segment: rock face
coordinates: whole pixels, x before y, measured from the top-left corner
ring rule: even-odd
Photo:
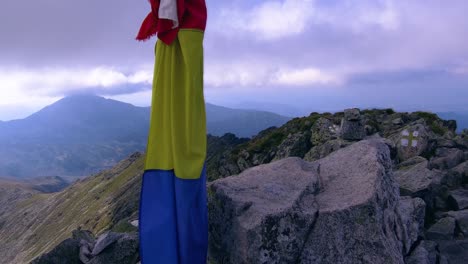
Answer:
[[[296,133],[294,134],[289,134],[285,140],[279,145],[275,157],[274,156],[273,161],[282,159],[288,157],[303,157],[306,152],[310,149],[311,145],[309,141],[310,133]]]
[[[61,264],[65,263],[74,264],[81,264],[79,256],[79,249],[80,245],[78,240],[77,240],[71,238],[66,240],[61,243],[55,248],[50,252],[38,258],[31,262],[31,264]]]
[[[462,189],[457,189],[459,190],[454,190],[450,192],[449,201],[457,211],[458,210],[468,209],[468,190]]]
[[[432,241],[425,241],[423,240],[415,249],[410,256],[408,256],[405,260],[406,264],[437,264],[437,260],[438,254],[436,250],[437,243],[436,243]]]
[[[436,152],[435,157],[431,158],[431,164],[430,162],[431,168],[434,168],[442,170],[446,169],[450,169],[456,166],[461,163],[464,159],[464,153],[462,150],[453,148],[440,148],[436,150]]]
[[[311,161],[317,160],[323,158],[327,156],[331,153],[340,149],[347,146],[351,145],[351,142],[346,141],[341,139],[335,139],[326,142],[320,145],[313,147],[310,151],[305,154],[304,159],[304,160]]]
[[[51,251],[32,261],[31,264],[62,264],[66,263],[75,264],[107,264],[111,263],[128,264],[135,264],[138,260],[138,233],[121,233],[107,232],[99,236],[96,241],[91,232],[87,231],[75,230],[72,237],[64,241]]]
[[[389,149],[382,140],[373,139],[359,142],[336,152],[325,158],[312,163],[296,158],[289,158],[249,169],[239,175],[215,181],[209,187],[210,245],[209,254],[213,263],[404,263],[404,256],[416,240],[422,229],[424,210],[424,201],[408,198],[400,203],[398,189],[392,175]]]
[[[460,231],[464,236],[464,237],[468,237],[468,208],[467,210],[457,211],[451,211],[446,213],[446,215],[454,218],[456,222],[457,226]]]
[[[437,223],[430,227],[426,234],[427,237],[432,240],[449,240],[453,238],[455,232],[455,228],[456,224],[455,219],[451,217],[447,217],[440,219]]]
[[[444,176],[440,171],[428,169],[428,161],[421,157],[415,157],[410,159],[406,162],[401,164],[398,170],[394,171],[395,178],[400,188],[400,194],[405,196],[418,197],[422,198],[425,202],[428,208],[432,210],[435,206],[436,197],[441,195],[444,190],[441,185],[444,180]],[[438,206],[445,207],[445,204]],[[420,163],[412,164],[414,162],[418,162]]]
[[[272,163],[252,168],[237,176],[216,181],[210,186],[209,191],[211,193],[209,206],[210,218],[210,247],[211,257],[219,263],[288,263],[293,262],[301,256],[301,249],[305,243],[309,232],[317,216],[318,206],[315,200],[315,194],[319,191],[318,166],[309,163],[297,158],[289,158]]]

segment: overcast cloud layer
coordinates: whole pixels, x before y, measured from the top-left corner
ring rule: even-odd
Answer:
[[[391,107],[410,110],[419,109],[439,111],[466,110],[468,94],[468,1],[462,0],[362,0],[358,1],[340,0],[208,0],[209,19],[205,40],[205,95],[208,102],[232,106],[258,108],[281,108],[283,113],[297,114],[312,111],[331,111],[349,107]],[[0,10],[0,120],[24,117],[39,108],[69,94],[89,92],[126,101],[139,105],[149,105],[155,39],[143,43],[133,40],[140,24],[150,8],[146,0],[120,0],[108,1],[35,0],[27,3],[15,0],[3,0]]]

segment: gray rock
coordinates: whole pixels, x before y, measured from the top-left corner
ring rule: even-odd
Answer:
[[[342,120],[340,129],[341,137],[342,139],[355,141],[364,139],[367,133],[364,124],[361,119],[359,109],[348,109],[344,111],[344,117]]]
[[[433,240],[448,240],[453,239],[455,230],[455,219],[451,217],[447,217],[443,218],[438,221],[427,230],[426,235],[428,239]]]
[[[436,243],[432,241],[424,240],[420,242],[420,243],[411,253],[405,260],[405,264],[437,264],[437,243]]]
[[[410,251],[413,245],[424,233],[424,226],[425,210],[426,206],[424,201],[419,198],[401,197],[398,208],[401,220],[401,224],[403,225],[402,231],[399,235],[399,239],[403,242],[404,254],[408,254]]]
[[[331,140],[326,142],[323,144],[313,147],[309,152],[305,154],[304,159],[304,160],[309,161],[314,161],[323,158],[327,156],[333,152],[350,145],[353,143],[349,142],[348,142],[341,139],[334,139],[336,140]]]
[[[131,225],[135,227],[139,227],[139,220],[134,220],[130,222]]]
[[[107,264],[111,263],[128,264],[133,264],[137,262],[138,258],[138,233],[131,233],[129,234],[124,234],[119,237],[119,239],[106,248],[96,256],[89,262],[86,264]]]
[[[402,243],[398,237],[402,232],[398,228],[405,229],[399,222],[398,209],[398,189],[392,178],[390,154],[387,146],[381,141],[374,140],[370,141],[362,141],[336,152],[318,162],[320,166],[321,191],[316,197],[319,208],[319,215],[306,243],[300,259],[300,263],[403,263],[402,250]]]
[[[416,197],[421,197],[427,202],[428,202],[425,198],[426,194],[431,191],[432,185],[439,185],[442,179],[442,176],[440,172],[430,170],[427,168],[428,164],[427,159],[412,166],[402,167],[401,166],[399,170],[395,171],[395,178],[399,185],[400,189],[401,195]]]
[[[445,263],[450,264],[466,264],[468,259],[468,240],[454,240],[450,241],[440,241],[438,242],[439,246],[439,250],[441,255],[441,259],[440,263],[443,263],[442,258],[446,259]]]
[[[461,233],[462,232],[466,238],[467,236],[468,238],[468,208],[467,210],[455,211],[450,211],[446,213],[445,214],[445,215],[453,217],[456,221],[457,226]]]
[[[91,252],[93,247],[93,244],[83,239],[81,239],[80,244],[79,259],[80,259],[82,263],[88,263],[91,259],[93,257]]]
[[[78,240],[70,238],[65,240],[52,250],[51,251],[32,261],[31,264],[65,264],[63,263],[72,264],[81,264],[79,257],[79,249],[80,245]]]
[[[310,133],[296,133],[294,134],[289,134],[287,138],[279,145],[274,158],[273,157],[273,161],[282,159],[288,157],[302,157],[311,149],[311,144],[309,140],[310,136]]]
[[[393,125],[398,125],[396,126],[400,125],[403,125],[404,124],[404,120],[403,122],[402,118],[395,118],[397,119],[393,119],[392,122]]]
[[[314,196],[318,189],[318,166],[309,163],[297,158],[289,158],[249,169],[239,175],[215,181],[209,186],[210,245],[210,257],[220,263],[288,263],[297,260],[310,228],[315,220],[317,212],[317,207]]]
[[[460,187],[463,183],[463,178],[461,174],[456,171],[452,170],[448,170],[450,171],[444,171],[442,172],[444,175],[442,179],[442,183],[451,189],[455,189]]]
[[[468,161],[465,161],[457,166],[451,170],[451,172],[457,174],[461,179],[462,183],[468,183]]]
[[[453,168],[462,162],[463,162],[464,158],[464,153],[463,151],[459,149],[449,148],[440,148],[436,150],[436,156],[431,159],[430,164],[430,168],[434,168],[442,170],[450,169]]]
[[[450,191],[449,202],[450,203],[453,205],[455,210],[459,210],[468,209],[468,190],[462,189],[457,189],[459,190],[454,190]]]
[[[345,109],[344,112],[344,119],[347,121],[357,121],[361,120],[361,116],[360,111],[358,108],[354,108],[350,109]]]
[[[417,164],[423,163],[424,162],[426,169],[428,165],[428,162],[426,158],[420,156],[416,156],[409,159],[398,164],[397,164],[395,168],[398,170],[404,170],[412,167]]]
[[[314,124],[311,129],[311,136],[310,141],[313,146],[321,145],[322,144],[332,139],[336,139],[338,135],[337,136],[337,131],[338,129],[333,123],[331,120],[323,117],[320,117]]]
[[[72,238],[78,240],[78,241],[83,240],[87,241],[88,242],[92,242],[92,244],[95,240],[95,238],[91,231],[85,230],[79,230],[81,229],[72,231]]]
[[[439,147],[448,148],[455,148],[457,145],[455,141],[451,139],[442,138],[438,138],[436,141],[436,145]]]
[[[404,161],[416,156],[420,156],[428,150],[430,136],[429,135],[428,130],[424,124],[415,123],[412,125],[406,126],[397,133],[389,137],[395,142],[396,148],[397,146],[398,157],[400,161]]]
[[[109,231],[99,236],[92,251],[92,255],[96,256],[113,243],[115,242],[123,236],[123,234],[119,233],[115,233]]]
[[[295,158],[289,158],[249,169],[238,175],[215,181],[209,187],[210,244],[209,255],[213,262],[218,263],[403,263],[403,252],[407,250],[420,232],[421,215],[424,205],[420,199],[406,199],[399,204],[398,188],[392,177],[390,155],[387,145],[380,140],[364,140],[336,152],[321,160],[311,163]]]

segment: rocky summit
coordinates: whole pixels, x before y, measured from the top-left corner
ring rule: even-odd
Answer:
[[[289,158],[249,169],[237,176],[215,181],[209,186],[210,200],[210,255],[215,263],[404,263],[404,258],[423,233],[425,205],[423,200],[419,198],[400,199],[397,185],[392,173],[392,163],[389,149],[383,140],[362,141],[320,160],[311,163],[298,158]]]
[[[406,263],[410,264],[466,263],[468,256],[468,130],[456,133],[456,122],[441,119],[436,115],[424,112],[398,113],[390,109],[378,110],[349,109],[338,113],[313,113],[307,117],[295,118],[282,126],[268,128],[251,139],[241,139],[229,133],[221,137],[209,137],[207,165],[210,182],[208,186],[209,228],[209,263]],[[10,191],[0,199],[7,207],[0,208],[0,263],[112,263],[133,264],[138,262],[138,203],[144,159],[143,155],[135,154],[111,169],[75,182],[62,190],[33,188],[0,182],[0,189]]]

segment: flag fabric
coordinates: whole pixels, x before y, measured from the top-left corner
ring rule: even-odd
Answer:
[[[146,161],[141,190],[139,218],[140,244],[140,255],[142,264],[202,264],[206,264],[208,241],[208,220],[206,186],[206,116],[203,89],[203,42],[206,23],[206,8],[204,0],[150,0],[152,11],[145,19],[136,39],[145,40],[156,34],[159,39],[155,47],[155,60],[152,102]]]

